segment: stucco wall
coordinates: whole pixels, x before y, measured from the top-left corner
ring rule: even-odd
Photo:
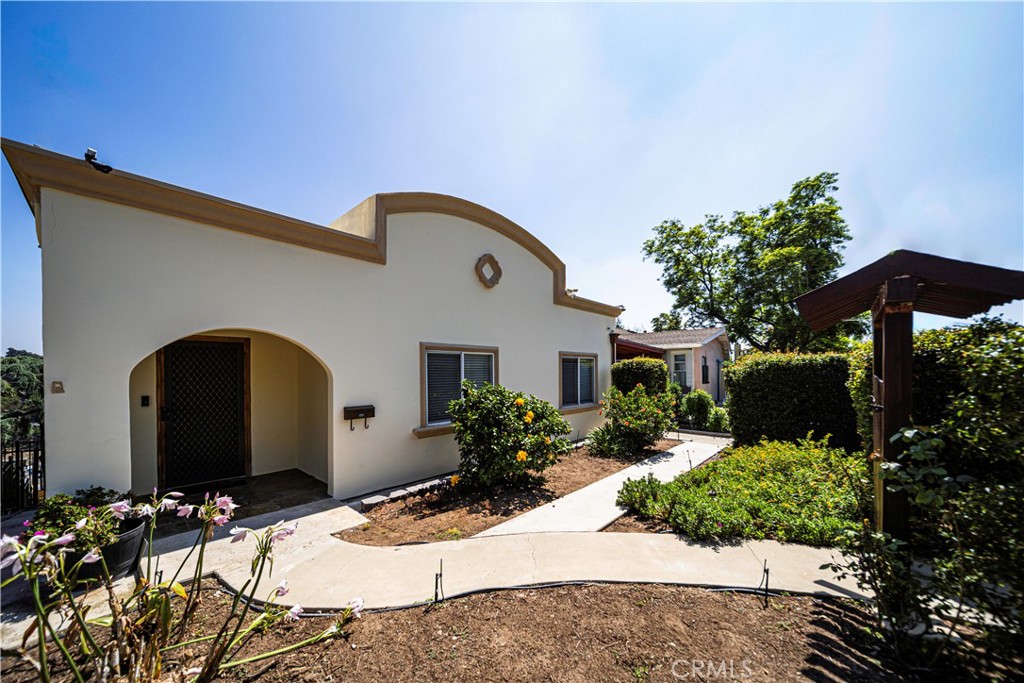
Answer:
[[[723,345],[716,339],[701,347],[672,349],[665,351],[665,360],[669,367],[671,372],[674,355],[683,353],[687,354],[688,365],[687,370],[691,389],[700,389],[708,393],[717,400],[724,401],[725,397],[724,384],[716,370],[716,361],[725,361],[725,355]],[[709,380],[706,384],[702,380],[702,359],[706,357],[709,370]]]
[[[457,450],[450,435],[418,439],[411,432],[419,424],[420,396],[419,343],[426,342],[498,346],[500,383],[558,402],[558,351],[597,353],[600,391],[608,389],[609,334],[614,318],[553,304],[551,270],[520,245],[494,231],[463,219],[440,214],[412,213],[388,216],[388,264],[379,265],[210,227],[170,217],[44,188],[42,213],[45,381],[63,380],[67,393],[46,395],[49,491],[54,492],[96,483],[122,489],[132,486],[129,376],[138,363],[172,340],[212,329],[261,330],[291,340],[314,355],[328,371],[327,481],[330,492],[341,498],[451,470],[457,465]],[[486,289],[472,269],[479,255],[492,252],[505,273],[498,287]],[[340,419],[341,406],[366,403],[378,407],[369,429],[352,430]],[[584,434],[601,420],[595,410],[568,417]]]

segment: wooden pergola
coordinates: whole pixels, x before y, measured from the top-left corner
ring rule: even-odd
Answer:
[[[875,450],[874,467],[876,527],[900,539],[909,536],[906,502],[903,496],[886,491],[879,474],[879,463],[894,459],[901,449],[901,444],[888,441],[900,428],[910,425],[912,409],[913,312],[917,311],[959,318],[967,318],[1024,297],[1024,272],[967,262],[905,250],[898,250],[861,269],[801,296],[794,300],[801,314],[813,331],[820,331],[866,311],[871,311],[873,326],[873,405],[874,409],[873,440]]]

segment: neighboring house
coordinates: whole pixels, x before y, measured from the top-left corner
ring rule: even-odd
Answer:
[[[691,390],[700,389],[707,391],[719,404],[725,400],[725,389],[722,379],[722,364],[730,358],[730,345],[725,326],[706,328],[696,328],[659,332],[637,333],[617,328],[616,360],[640,356],[645,357],[662,358],[667,364],[671,380]]]
[[[50,494],[95,484],[136,492],[209,483],[212,492],[219,480],[298,468],[326,482],[329,493],[342,499],[444,473],[458,466],[458,452],[448,424],[447,403],[459,394],[459,380],[490,381],[537,395],[559,407],[580,436],[601,423],[596,399],[608,386],[612,352],[608,334],[622,308],[575,297],[566,288],[564,264],[538,239],[502,215],[467,201],[434,193],[375,194],[325,227],[115,170],[4,139],[2,148],[33,212],[42,253],[47,479]]]

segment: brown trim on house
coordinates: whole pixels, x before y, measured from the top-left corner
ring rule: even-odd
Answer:
[[[413,434],[419,438],[453,433],[450,424],[429,425],[427,421],[427,398],[426,391],[427,371],[426,358],[429,351],[483,353],[489,353],[493,355],[493,379],[495,384],[499,384],[499,347],[472,345],[459,345],[424,342],[419,343],[420,370],[420,425],[413,429]]]
[[[598,354],[590,352],[569,352],[559,351],[558,356],[558,404],[560,412],[564,415],[568,414],[572,414],[599,409],[598,397],[599,393],[598,380],[599,382],[598,363]],[[565,407],[563,403],[562,386],[562,363],[563,359],[568,357],[575,358],[591,358],[594,362],[594,389],[595,395],[593,403],[584,404]]]
[[[244,394],[243,400],[244,444],[244,472],[246,477],[252,476],[251,399],[251,339],[247,337],[233,337],[209,335],[192,335],[175,341],[194,341],[210,343],[233,343],[242,345],[244,362],[243,376]],[[162,415],[165,401],[164,388],[164,346],[156,352],[157,375],[156,384],[157,408],[157,444],[158,486],[162,489],[166,487],[165,431]]]
[[[439,213],[469,220],[503,235],[529,251],[551,269],[553,278],[553,300],[554,304],[616,318],[624,309],[567,294],[565,264],[537,238],[504,216],[477,204],[447,195],[419,192],[377,194],[368,198],[334,223],[353,227],[355,234],[303,221],[115,169],[105,175],[84,161],[4,138],[0,143],[29,205],[39,220],[40,188],[45,187],[222,228],[246,234],[380,264],[386,264],[387,244],[387,216],[405,213]]]

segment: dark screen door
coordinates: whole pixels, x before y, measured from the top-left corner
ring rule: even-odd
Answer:
[[[172,488],[245,476],[247,471],[246,378],[246,341],[211,341],[183,340],[164,347],[162,357],[163,387],[160,417],[161,421],[164,486]]]

